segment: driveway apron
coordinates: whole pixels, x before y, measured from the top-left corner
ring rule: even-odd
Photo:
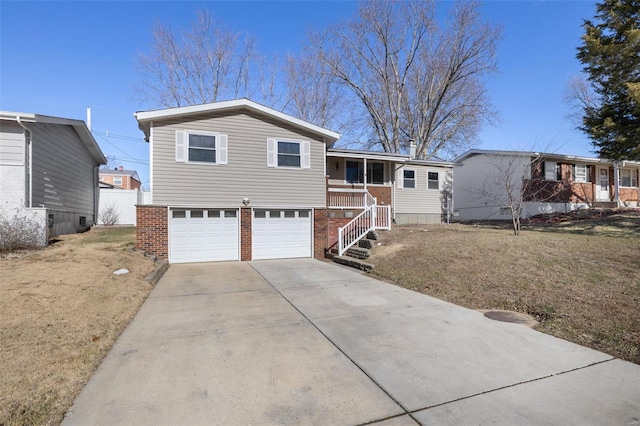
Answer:
[[[638,424],[640,413],[640,366],[513,324],[495,322],[476,312],[373,279],[352,270],[310,259],[172,265],[74,403],[62,424],[216,424],[227,425],[264,424],[357,424],[374,423],[383,425],[495,423],[500,424]]]

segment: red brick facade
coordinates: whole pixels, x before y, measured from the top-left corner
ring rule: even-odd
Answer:
[[[162,259],[168,259],[168,210],[166,206],[138,205],[136,211],[136,248],[144,251],[148,254],[154,255]]]
[[[241,261],[247,261],[252,260],[252,212],[251,208],[240,208],[240,241]]]
[[[140,189],[141,183],[137,180],[127,175],[112,175],[106,174],[101,171],[99,179],[103,182],[108,184],[113,185],[118,188],[125,189]],[[122,179],[122,185],[116,185],[113,179],[117,177]]]
[[[317,259],[323,259],[327,248],[328,236],[328,209],[316,209],[314,212],[314,221],[313,225],[314,239],[313,256]]]

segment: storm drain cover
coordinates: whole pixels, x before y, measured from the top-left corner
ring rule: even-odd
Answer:
[[[537,324],[537,321],[532,317],[526,314],[511,311],[499,310],[484,311],[484,316],[493,320],[504,322],[514,323],[521,324],[529,326],[533,326]]]

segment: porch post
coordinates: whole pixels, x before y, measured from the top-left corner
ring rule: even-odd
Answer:
[[[619,163],[620,162],[616,161],[613,163],[614,169],[614,200],[617,204],[618,208],[620,203],[619,200]]]
[[[367,190],[367,159],[365,156],[364,161],[364,189]]]

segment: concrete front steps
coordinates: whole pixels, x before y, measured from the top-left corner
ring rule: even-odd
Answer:
[[[368,233],[365,237],[358,241],[358,243],[351,247],[341,256],[337,255],[337,250],[332,250],[327,257],[331,258],[334,262],[355,268],[366,272],[371,271],[375,266],[365,261],[370,255],[371,251],[374,247],[376,242],[379,238],[378,233],[374,230]]]

